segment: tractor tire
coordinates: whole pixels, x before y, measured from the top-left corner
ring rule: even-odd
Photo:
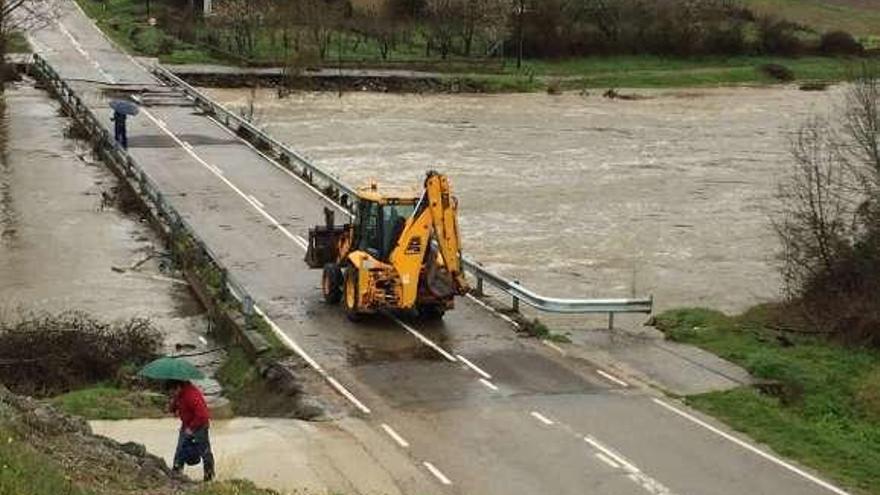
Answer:
[[[363,315],[359,310],[360,304],[358,296],[358,270],[354,267],[349,267],[345,272],[344,281],[343,300],[347,316],[350,321],[356,322],[361,320]]]
[[[440,305],[432,304],[426,304],[418,306],[418,311],[419,317],[423,320],[430,320],[430,321],[442,319],[445,313],[445,308]]]
[[[322,293],[325,301],[329,304],[337,304],[342,300],[343,284],[343,275],[342,271],[337,264],[333,263],[324,264],[322,280]]]

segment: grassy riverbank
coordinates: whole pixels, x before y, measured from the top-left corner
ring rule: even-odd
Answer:
[[[767,64],[781,64],[792,70],[796,81],[834,81],[845,79],[857,61],[843,58],[813,56],[798,58],[745,56],[729,57],[669,58],[645,55],[595,57],[555,60],[526,60],[522,68],[517,68],[513,60],[493,59],[489,60],[469,59],[454,56],[445,61],[426,57],[419,51],[402,45],[385,60],[381,60],[368,40],[357,48],[343,48],[330,44],[328,60],[314,64],[333,67],[339,64],[368,68],[411,69],[443,73],[462,82],[461,87],[475,87],[492,92],[521,92],[553,89],[570,90],[619,87],[648,88],[707,86],[752,84],[761,85],[777,82],[760,69]],[[242,64],[246,61],[209,46],[184,42],[164,30],[161,25],[151,26],[147,23],[145,4],[134,0],[76,0],[83,8],[111,38],[131,52],[139,55],[157,57],[161,62],[171,64]],[[271,65],[279,63],[269,42],[258,42],[254,62]],[[154,2],[152,11],[155,16],[167,7],[161,2]]]
[[[766,382],[759,386],[687,397],[688,404],[724,421],[733,428],[770,447],[781,455],[794,459],[864,493],[880,494],[880,390],[880,351],[844,347],[821,339],[779,333],[774,330],[772,311],[760,307],[735,317],[704,309],[684,309],[667,312],[657,317],[657,326],[672,340],[696,345],[744,367],[755,377]]]

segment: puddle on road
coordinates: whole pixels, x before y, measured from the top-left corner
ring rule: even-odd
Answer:
[[[640,92],[653,97],[638,101],[612,101],[599,96],[524,94],[502,95],[405,95],[370,93],[299,93],[279,101],[271,90],[259,91],[256,102],[261,126],[349,183],[358,184],[370,178],[397,184],[419,183],[426,169],[438,168],[450,174],[461,203],[461,225],[467,254],[547,295],[586,297],[619,297],[654,294],[659,309],[683,305],[707,305],[733,312],[778,296],[780,285],[773,258],[778,245],[767,220],[775,184],[788,163],[787,136],[812,110],[827,111],[841,88],[824,93],[807,93],[788,88],[728,88]],[[235,109],[247,103],[249,90],[206,89],[213,97]]]

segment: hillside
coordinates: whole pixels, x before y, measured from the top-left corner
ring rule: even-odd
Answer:
[[[872,39],[872,45],[877,46],[880,42],[880,1],[876,0],[745,0],[745,3],[760,13],[773,14],[814,28],[821,31],[840,29],[848,31],[859,37],[866,39]]]

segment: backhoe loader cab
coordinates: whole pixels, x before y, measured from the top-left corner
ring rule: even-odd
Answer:
[[[342,301],[350,318],[382,310],[418,310],[422,316],[430,318],[442,317],[443,313],[454,306],[454,296],[466,294],[468,287],[461,269],[460,243],[457,222],[457,204],[446,177],[434,172],[428,172],[422,191],[380,189],[375,183],[359,189],[352,223],[341,226],[334,226],[332,211],[326,210],[326,225],[310,229],[306,262],[310,267],[323,269],[322,290],[325,301],[334,304]]]

